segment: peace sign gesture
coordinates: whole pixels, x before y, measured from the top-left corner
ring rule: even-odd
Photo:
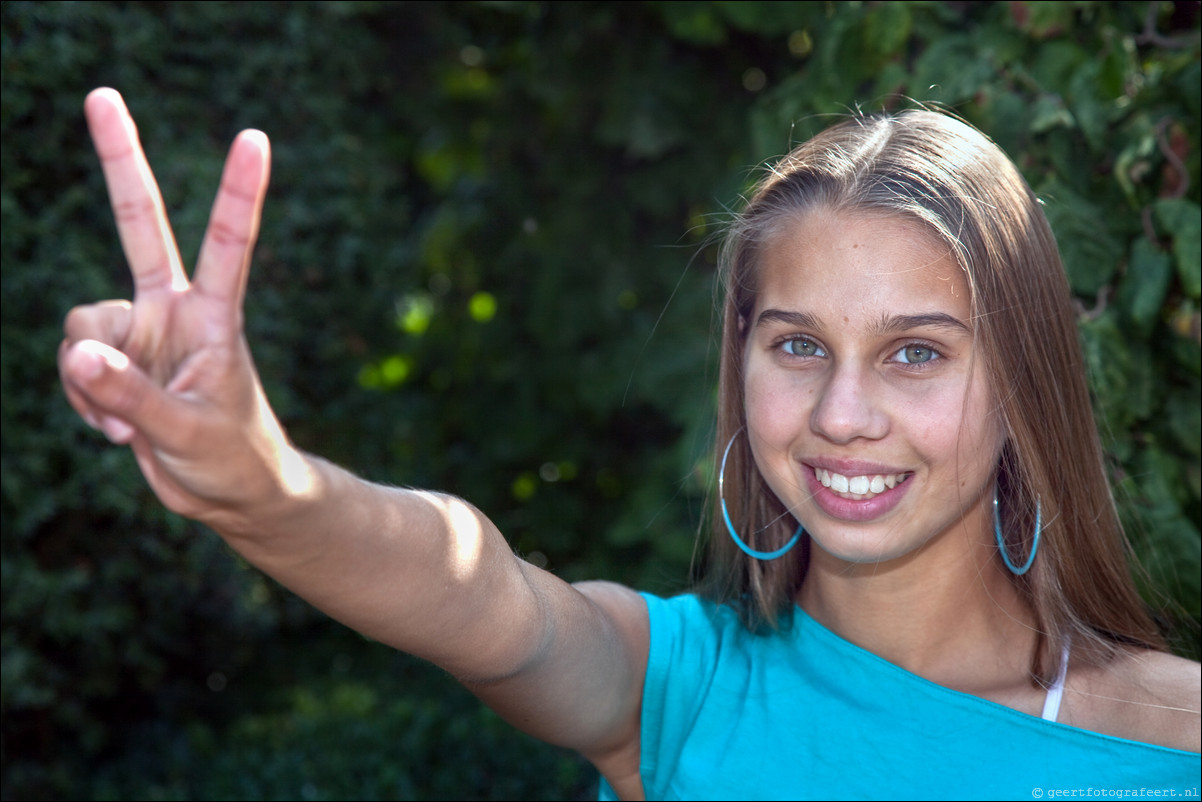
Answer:
[[[74,308],[67,317],[58,359],[64,387],[70,403],[90,425],[102,430],[112,442],[130,445],[147,480],[163,502],[174,511],[216,524],[224,512],[249,513],[250,507],[272,496],[291,449],[265,398],[244,338],[242,308],[251,254],[257,233],[269,175],[269,142],[260,131],[243,131],[232,144],[191,283],[185,273],[159,190],[139,142],[136,127],[120,95],[112,89],[96,89],[84,103],[90,131],[102,165],[122,245],[134,279],[134,302],[112,301]]]

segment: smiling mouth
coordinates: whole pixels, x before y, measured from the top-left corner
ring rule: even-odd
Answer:
[[[913,474],[909,473],[847,476],[819,468],[814,468],[815,477],[821,484],[842,498],[857,501],[867,500],[906,481]]]

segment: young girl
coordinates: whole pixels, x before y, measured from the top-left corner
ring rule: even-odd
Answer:
[[[636,798],[1035,797],[1071,794],[1198,795],[1200,666],[1169,654],[1133,588],[1093,426],[1067,288],[1052,237],[1037,201],[1008,159],[984,135],[947,116],[924,111],[846,120],[800,147],[769,171],[727,240],[715,522],[708,577],[699,594],[663,600],[605,582],[570,585],[516,558],[489,519],[461,499],[370,484],[291,445],[265,399],[242,333],[242,298],[267,182],[269,151],[264,134],[244,131],[233,144],[192,281],[186,276],[132,121],[117,93],[102,88],[85,105],[135,284],[135,300],[76,308],[69,314],[59,360],[66,394],[85,420],[131,450],[157,495],[170,509],[209,524],[247,559],[349,627],[441,665],[520,729],[587,755],[604,776],[603,795]]]

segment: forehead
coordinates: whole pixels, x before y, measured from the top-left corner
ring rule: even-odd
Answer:
[[[890,315],[940,312],[968,323],[971,311],[970,291],[965,273],[948,246],[918,222],[896,216],[819,210],[781,220],[767,237],[760,252],[757,281],[756,315],[766,309],[788,309],[817,315],[829,322],[871,322]]]

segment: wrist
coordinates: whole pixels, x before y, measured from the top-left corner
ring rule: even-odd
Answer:
[[[225,505],[213,511],[201,521],[214,529],[241,552],[243,544],[267,544],[288,533],[298,533],[315,522],[317,509],[329,494],[331,465],[286,443],[276,448],[270,458],[271,468],[266,474],[271,481],[255,488],[248,487],[240,503]]]

